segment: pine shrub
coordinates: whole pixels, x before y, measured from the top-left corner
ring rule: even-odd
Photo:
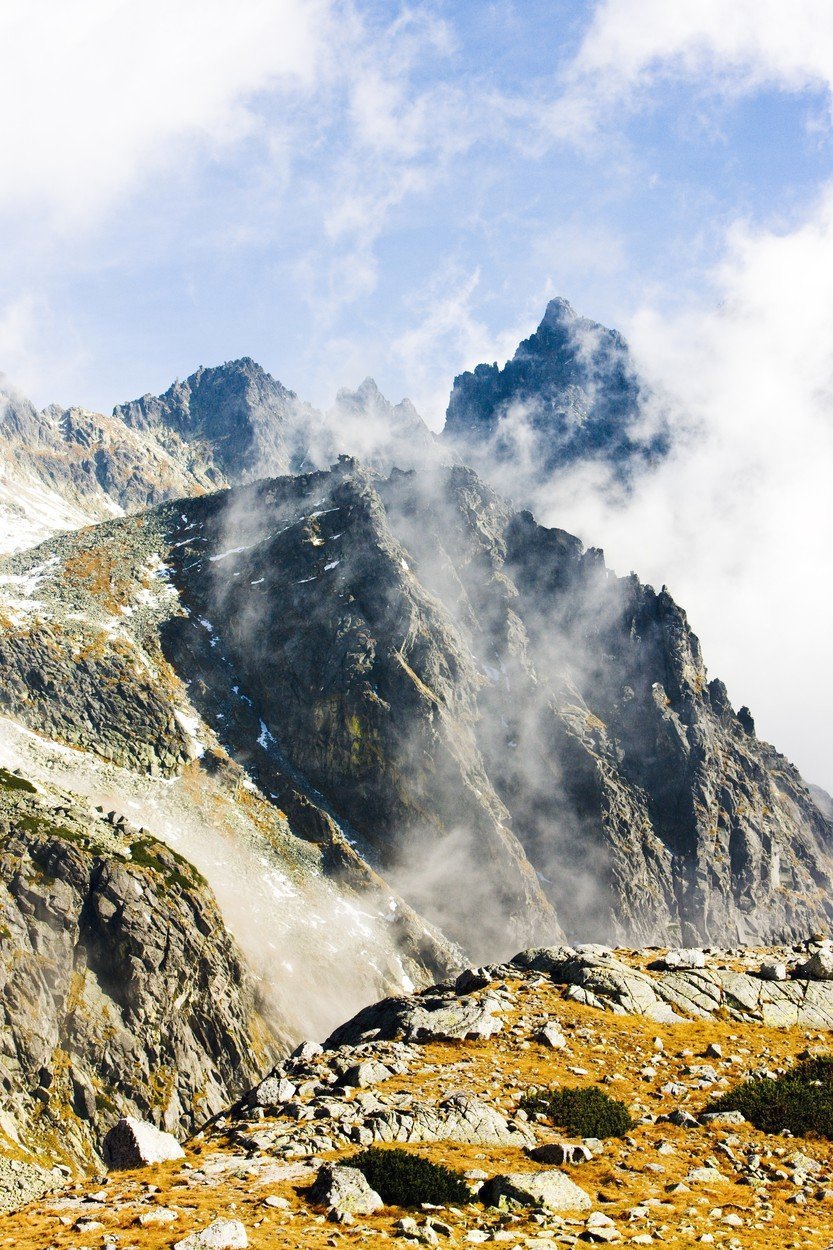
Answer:
[[[556,1126],[563,1129],[572,1136],[602,1138],[623,1136],[633,1128],[634,1122],[626,1105],[608,1096],[605,1092],[596,1086],[563,1088],[557,1087],[534,1090],[525,1096],[520,1105],[529,1115],[543,1114]]]
[[[778,1133],[785,1129],[796,1136],[813,1135],[833,1139],[833,1056],[817,1056],[797,1062],[788,1072],[775,1078],[750,1078],[707,1106],[706,1112],[738,1110],[758,1129],[767,1133]]]
[[[450,1169],[398,1148],[386,1149],[370,1147],[348,1161],[348,1165],[361,1170],[370,1185],[380,1196],[387,1206],[418,1207],[424,1202],[440,1206],[450,1203],[460,1204],[471,1202],[471,1194],[461,1175]]]

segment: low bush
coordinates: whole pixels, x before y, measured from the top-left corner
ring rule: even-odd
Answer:
[[[359,1169],[387,1206],[417,1207],[424,1202],[440,1206],[450,1203],[460,1204],[471,1201],[471,1193],[461,1175],[450,1169],[398,1148],[386,1149],[371,1147],[347,1161],[349,1166]]]
[[[572,1136],[602,1138],[623,1136],[632,1129],[634,1122],[626,1105],[608,1096],[604,1091],[595,1086],[582,1087],[538,1089],[530,1091],[521,1102],[521,1107],[528,1115],[543,1114],[556,1126],[563,1129]]]
[[[750,1078],[706,1107],[707,1112],[738,1110],[757,1128],[766,1133],[778,1133],[785,1129],[797,1136],[816,1135],[833,1140],[833,1056],[817,1056],[797,1062],[788,1072],[775,1078]]]

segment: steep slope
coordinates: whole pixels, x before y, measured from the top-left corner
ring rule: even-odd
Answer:
[[[833,832],[795,769],[769,745],[758,741],[747,708],[734,714],[722,683],[707,678],[697,638],[669,594],[610,573],[599,550],[586,550],[572,535],[538,526],[529,513],[514,513],[468,470],[452,470],[434,483],[398,474],[383,488],[392,525],[413,556],[423,582],[467,628],[466,638],[488,679],[479,697],[478,738],[490,777],[512,816],[513,826],[569,933],[591,940],[627,935],[633,940],[774,941],[829,920]]]
[[[119,1114],[137,1114],[181,1135],[234,1099],[258,1073],[278,1042],[272,1023],[262,1018],[254,980],[225,926],[206,882],[187,862],[140,829],[89,811],[55,787],[35,786],[20,775],[0,769],[0,1078],[4,1087],[0,1138],[51,1162],[93,1163],[105,1132]]]
[[[278,479],[158,508],[139,519],[112,522],[4,563],[8,623],[0,643],[0,699],[7,712],[38,732],[164,777],[215,769],[244,770],[266,801],[287,815],[280,838],[312,848],[325,872],[385,896],[376,871],[477,959],[566,932],[585,939],[625,936],[639,941],[772,941],[829,920],[833,830],[793,767],[756,736],[746,708],[735,714],[719,681],[709,681],[696,639],[671,596],[607,571],[601,554],[511,508],[467,469],[374,476],[345,459],[332,471]],[[405,924],[400,947],[419,966],[449,958],[414,918]]]
[[[635,371],[626,343],[619,334],[576,314],[565,299],[552,299],[536,332],[520,344],[511,360],[503,366],[483,364],[454,378],[442,439],[488,480],[493,472],[504,482],[510,469],[517,471],[509,479],[520,496],[556,468],[580,461],[602,462],[626,479],[635,465],[665,454],[666,442],[662,429],[650,427],[645,408],[647,397]]]
[[[162,639],[175,634],[186,610],[162,560],[167,543],[163,526],[180,518],[177,510],[107,523],[51,541],[36,551],[7,561],[0,576],[1,764],[23,768],[33,779],[54,778],[88,803],[121,811],[176,848],[206,876],[217,893],[226,922],[243,947],[286,1043],[335,1019],[348,1003],[359,1005],[383,987],[416,985],[458,964],[459,953],[384,883],[353,846],[350,833],[303,777],[273,761],[266,732],[212,636],[197,620],[191,637],[196,673],[184,662],[181,676],[164,656]],[[210,690],[218,715],[205,725],[197,711]],[[241,763],[230,759],[212,725],[225,732]]]

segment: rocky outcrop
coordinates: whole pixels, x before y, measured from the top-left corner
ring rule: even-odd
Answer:
[[[600,947],[527,950],[516,956],[511,965],[527,972],[543,972],[565,989],[565,997],[579,1003],[620,1014],[642,1015],[663,1024],[691,1018],[704,1019],[721,1017],[747,1022],[759,1022],[771,1027],[833,1028],[833,966],[828,962],[832,943],[813,941],[782,952],[784,979],[771,978],[771,955],[761,964],[760,952],[702,952],[697,966],[674,968],[664,960],[656,960],[641,969],[617,957],[614,952]]]
[[[635,465],[665,455],[668,440],[662,430],[646,431],[645,395],[621,335],[575,313],[565,299],[552,299],[536,332],[521,343],[505,366],[483,364],[454,378],[442,437],[466,463],[478,468],[489,480],[492,470],[503,475],[514,467],[521,471],[517,479],[521,493],[558,468],[580,460],[604,462],[623,478],[629,477]]]
[[[465,468],[377,477],[345,459],[331,471],[288,477],[178,503],[46,544],[0,569],[9,597],[9,628],[0,637],[5,707],[32,727],[122,762],[130,748],[130,709],[142,708],[134,749],[140,766],[169,776],[213,742],[211,760],[226,754],[286,816],[295,836],[315,849],[327,874],[382,891],[384,878],[416,909],[393,908],[408,950],[425,944],[421,913],[478,959],[561,938],[691,944],[782,940],[825,925],[832,909],[833,829],[794,767],[756,736],[750,715],[733,711],[722,683],[709,679],[695,634],[670,594],[608,572],[601,553],[511,507]]]
[[[95,818],[64,799],[38,792],[23,777],[0,771],[0,1077],[5,1088],[0,1126],[13,1142],[48,1160],[91,1161],[119,1115],[138,1116],[181,1135],[224,1106],[260,1071],[273,1043],[270,1025],[260,1017],[254,983],[225,927],[209,888],[192,867],[159,842]]]

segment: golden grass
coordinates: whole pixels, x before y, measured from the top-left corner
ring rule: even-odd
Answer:
[[[826,1050],[826,1036],[807,1030],[774,1028],[714,1020],[660,1026],[640,1018],[605,1014],[563,1000],[555,986],[519,984],[516,1007],[504,1015],[504,1031],[489,1041],[429,1044],[422,1049],[423,1068],[389,1080],[379,1089],[407,1091],[431,1101],[458,1090],[471,1092],[506,1109],[516,1106],[520,1093],[532,1083],[590,1084],[611,1073],[622,1077],[605,1088],[637,1111],[667,1112],[679,1103],[659,1088],[679,1078],[688,1063],[710,1062],[734,1081],[762,1063],[773,1068],[789,1062],[805,1049]],[[628,1220],[628,1211],[648,1198],[663,1204],[651,1208],[655,1243],[674,1248],[696,1245],[703,1231],[714,1234],[715,1245],[760,1250],[819,1250],[830,1245],[833,1199],[810,1196],[803,1207],[786,1201],[796,1191],[791,1179],[768,1183],[768,1205],[757,1198],[754,1188],[730,1181],[710,1186],[692,1185],[689,1192],[670,1192],[694,1168],[713,1158],[728,1177],[734,1175],[725,1155],[726,1144],[740,1158],[750,1149],[806,1150],[827,1167],[833,1166],[833,1142],[768,1138],[750,1126],[685,1130],[668,1124],[638,1125],[628,1140],[608,1142],[603,1156],[566,1171],[589,1193],[595,1207],[616,1218],[624,1245],[648,1227],[642,1219]],[[255,1179],[231,1173],[213,1186],[189,1182],[187,1166],[172,1164],[111,1176],[106,1205],[98,1216],[105,1229],[86,1233],[71,1228],[79,1213],[51,1210],[49,1198],[16,1215],[0,1218],[0,1245],[13,1245],[20,1250],[82,1250],[101,1246],[104,1233],[117,1233],[120,1246],[159,1250],[217,1218],[238,1218],[246,1225],[252,1250],[285,1250],[377,1242],[395,1235],[393,1224],[404,1212],[389,1209],[348,1226],[334,1226],[307,1205],[298,1182],[262,1185]],[[518,1148],[489,1148],[442,1143],[408,1148],[462,1171],[478,1169],[488,1172],[534,1170],[537,1166]],[[465,1228],[490,1223],[513,1234],[495,1245],[546,1247],[545,1231],[527,1214],[515,1222],[475,1207],[447,1218],[456,1226],[452,1244],[465,1245]],[[529,1030],[513,1031],[521,1014],[556,1016],[568,1036],[568,1049],[555,1053],[529,1040]],[[189,1146],[187,1164],[196,1168],[209,1154],[235,1152],[229,1140],[216,1133]],[[179,1212],[176,1224],[143,1228],[134,1223],[138,1214],[156,1204]],[[584,1230],[585,1216],[566,1213],[549,1235],[557,1246]],[[283,1196],[291,1204],[288,1212],[263,1206],[266,1195]],[[695,1112],[708,1100],[711,1091],[701,1091],[684,1104]],[[723,1046],[723,1061],[703,1058],[710,1041]],[[540,1126],[539,1141],[559,1139],[558,1131]],[[745,1221],[738,1229],[721,1223],[732,1212]],[[96,1191],[94,1182],[76,1187],[75,1193]],[[146,1185],[159,1186],[159,1192],[147,1199]],[[118,1215],[111,1209],[120,1202],[130,1204]],[[569,1071],[577,1066],[588,1070],[584,1077]],[[657,1070],[653,1077],[640,1074],[648,1066]],[[330,1157],[346,1158],[354,1151],[346,1150]]]

